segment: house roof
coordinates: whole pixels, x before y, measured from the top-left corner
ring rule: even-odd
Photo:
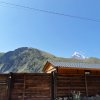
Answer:
[[[100,64],[91,63],[87,63],[73,62],[61,62],[49,61],[49,64],[50,62],[53,66],[54,67],[63,67],[72,68],[70,67],[75,68],[87,68],[100,69]]]

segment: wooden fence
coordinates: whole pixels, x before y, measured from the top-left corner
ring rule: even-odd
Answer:
[[[8,77],[7,73],[6,75],[0,74],[0,100],[7,100],[8,94],[8,84],[7,83]]]
[[[100,95],[100,75],[83,75],[75,74],[77,75],[62,74],[54,73],[48,74],[40,73],[36,74],[28,73],[11,73],[9,74],[0,74],[0,100],[55,100],[56,97],[69,96],[70,96],[72,91],[76,91],[76,92],[80,91],[82,97],[83,96],[91,96]]]

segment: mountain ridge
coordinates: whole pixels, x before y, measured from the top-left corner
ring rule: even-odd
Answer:
[[[47,61],[49,60],[54,61],[71,62],[78,62],[93,63],[100,63],[100,59],[91,57],[91,58],[86,59],[82,60],[77,59],[73,58],[68,58],[58,57],[54,55],[49,53],[35,48],[22,47],[20,48],[13,50],[15,51],[10,51],[6,53],[1,53],[0,58],[0,73],[8,73],[10,72],[21,73],[19,72],[23,73],[21,72],[34,73],[32,72],[37,73],[41,73],[44,65],[46,62]]]

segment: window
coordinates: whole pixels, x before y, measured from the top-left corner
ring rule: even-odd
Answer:
[[[85,70],[85,75],[90,75],[92,73],[88,70]]]

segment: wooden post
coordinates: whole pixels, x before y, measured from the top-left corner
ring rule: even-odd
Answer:
[[[51,83],[51,97],[52,95],[51,100],[55,100],[56,96],[56,74],[57,73],[53,72],[50,74],[52,75],[51,80],[52,80]]]
[[[11,95],[12,83],[12,73],[10,73],[8,77],[8,100],[11,100]]]
[[[25,94],[25,79],[26,81],[25,77],[26,79],[26,74],[24,72],[24,85],[23,96],[23,100],[24,100]]]
[[[86,73],[85,75],[85,84],[86,92],[86,96],[88,96],[88,91],[87,80]]]

